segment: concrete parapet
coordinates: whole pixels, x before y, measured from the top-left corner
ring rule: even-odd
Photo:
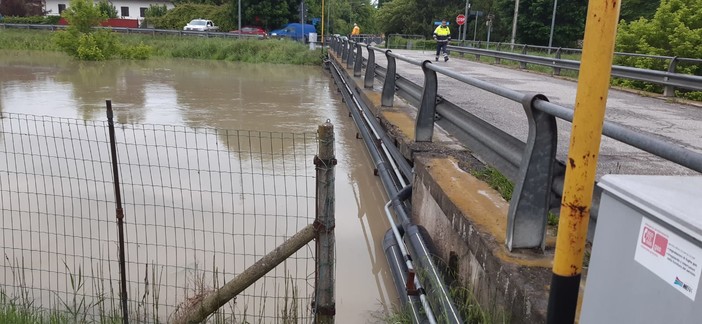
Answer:
[[[509,323],[544,323],[546,316],[548,284],[550,279],[552,255],[526,251],[511,253],[505,248],[506,217],[508,205],[496,191],[461,168],[454,158],[417,156],[415,160],[415,175],[412,200],[413,208],[412,218],[413,222],[424,227],[429,234],[438,258],[446,261],[451,272],[455,273],[463,285],[471,290],[482,308],[491,316],[497,319],[507,318]]]

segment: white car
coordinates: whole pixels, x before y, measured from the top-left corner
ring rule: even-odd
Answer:
[[[218,27],[214,25],[214,24],[211,20],[201,19],[193,19],[182,29],[185,31],[214,31],[218,30]]]

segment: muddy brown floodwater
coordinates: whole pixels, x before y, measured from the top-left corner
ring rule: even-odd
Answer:
[[[144,130],[143,124],[167,125],[182,130],[179,135],[197,137],[194,145],[219,145],[227,153],[216,149],[217,156],[236,153],[234,146],[221,144],[225,139],[219,130],[246,130],[287,133],[314,133],[318,125],[328,119],[335,125],[337,139],[336,154],[338,161],[336,177],[336,289],[337,323],[377,322],[379,314],[391,307],[396,298],[382,249],[382,237],[389,226],[382,210],[386,198],[361,141],[355,138],[356,129],[331,80],[320,67],[309,67],[188,60],[155,59],[144,62],[113,61],[98,63],[79,63],[53,53],[0,52],[0,113],[49,116],[89,122],[105,122],[105,99],[112,99],[118,126],[118,134],[128,134],[130,129]],[[31,241],[32,233],[50,231],[53,223],[16,212],[25,202],[14,200],[14,191],[32,190],[29,176],[22,177],[12,174],[21,166],[15,154],[10,157],[10,146],[23,143],[8,133],[14,129],[20,133],[30,132],[6,117],[0,138],[0,181],[19,188],[3,190],[2,223],[0,243],[3,250],[3,268],[0,272],[0,286],[16,286],[17,275],[11,273],[20,261],[29,272],[43,262],[61,262],[41,248],[51,249],[56,235],[48,242],[36,244]],[[164,242],[149,252],[154,259],[179,252],[166,249],[171,239],[165,234]],[[103,249],[96,244],[93,249],[83,246],[71,250],[72,257],[91,258],[92,251]],[[43,274],[27,274],[32,283],[62,280],[52,272],[42,281]],[[217,134],[188,133],[188,129],[215,129]],[[212,241],[216,247],[219,238],[208,238],[206,231],[203,238],[193,236],[193,240]],[[224,208],[214,201],[211,206],[199,206],[199,209]],[[113,208],[99,203],[85,208]],[[159,236],[150,232],[129,235]],[[63,149],[46,147],[49,152]],[[140,199],[138,194],[124,198]],[[32,136],[25,145],[31,146]],[[162,184],[164,189],[172,184]],[[229,224],[219,224],[226,229]]]

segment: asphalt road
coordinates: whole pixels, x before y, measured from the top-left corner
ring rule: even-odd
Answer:
[[[638,131],[652,134],[670,142],[694,151],[702,153],[702,106],[689,105],[669,102],[661,98],[646,97],[629,92],[611,89],[607,102],[606,119]],[[441,60],[435,63],[473,77],[521,92],[536,92],[546,95],[551,102],[573,109],[575,101],[577,82],[535,73],[460,59],[457,54],[453,54],[448,62]],[[528,128],[524,111],[520,104],[439,74],[439,94],[445,98],[504,131],[525,142]],[[700,175],[698,173],[607,137],[603,137],[598,168],[598,179],[605,174],[633,174]],[[566,160],[570,137],[571,122],[558,120],[558,159]],[[419,84],[423,84],[422,68],[397,60],[397,73]],[[434,60],[434,51],[392,50],[395,53],[419,60]],[[385,55],[376,55],[377,63],[386,67]]]

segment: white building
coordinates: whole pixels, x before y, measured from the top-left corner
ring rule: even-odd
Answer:
[[[166,0],[111,0],[112,5],[117,9],[118,18],[142,20],[145,16],[145,12],[149,7],[151,5],[166,5],[167,9],[171,9],[175,6],[170,1]],[[46,0],[46,11],[48,15],[60,15],[62,11],[68,8],[69,0]],[[95,1],[96,4],[99,1]]]

